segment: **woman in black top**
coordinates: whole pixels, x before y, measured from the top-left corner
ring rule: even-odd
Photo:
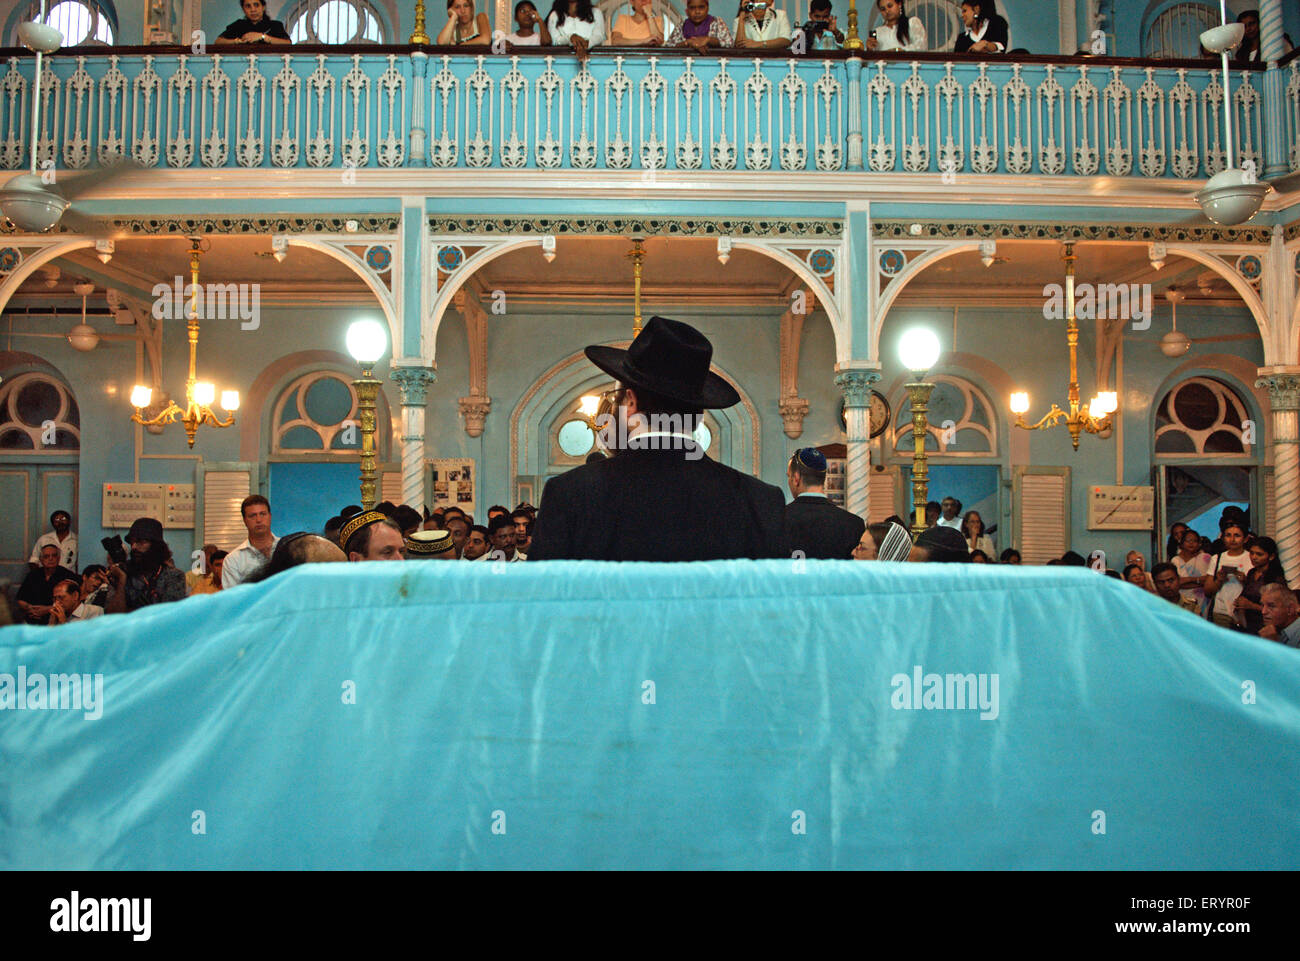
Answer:
[[[245,17],[229,25],[215,41],[216,45],[260,43],[287,45],[291,43],[289,36],[283,24],[266,16],[264,0],[240,0]]]
[[[1287,586],[1284,570],[1278,557],[1278,547],[1274,539],[1262,536],[1250,541],[1247,550],[1253,565],[1243,581],[1242,592],[1235,601],[1235,619],[1240,629],[1256,635],[1263,626],[1261,598],[1262,589],[1268,582]]]
[[[954,49],[956,53],[977,53],[981,52],[998,53],[1005,52],[1009,39],[1009,30],[1007,21],[997,14],[995,0],[962,0],[961,15],[965,29],[957,38]]]

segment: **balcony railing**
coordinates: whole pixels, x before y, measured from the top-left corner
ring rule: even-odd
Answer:
[[[1201,179],[1224,168],[1224,93],[1219,74],[1204,64],[1032,57],[1017,61],[922,54],[851,60],[841,53],[794,57],[712,56],[603,50],[582,62],[560,49],[471,56],[433,48],[383,48],[202,55],[134,49],[50,57],[44,81],[38,154],[40,167],[88,168],[130,158],[149,168],[457,168],[514,170],[849,171]],[[1264,73],[1255,69],[1233,71],[1231,106],[1243,163],[1300,170],[1300,61],[1284,67],[1278,116],[1285,128],[1281,157],[1265,158]],[[33,59],[15,54],[0,71],[0,166],[18,170],[29,163]]]

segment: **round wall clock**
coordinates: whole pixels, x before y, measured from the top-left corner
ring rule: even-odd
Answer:
[[[888,427],[892,414],[891,406],[883,395],[873,389],[868,405],[869,417],[869,439],[874,438],[882,434]],[[847,418],[845,402],[841,398],[840,409],[840,419],[843,430],[847,431]]]

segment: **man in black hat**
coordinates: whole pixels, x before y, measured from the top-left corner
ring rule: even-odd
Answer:
[[[186,585],[183,573],[170,564],[171,550],[165,542],[161,523],[155,518],[138,518],[132,525],[124,539],[132,548],[124,566],[112,561],[107,569],[111,586],[105,613],[129,612],[150,604],[183,600],[186,596]]]
[[[778,488],[709,459],[692,436],[704,409],[726,408],[741,400],[732,385],[710,370],[712,345],[697,329],[678,321],[653,316],[627,350],[602,346],[587,346],[586,357],[618,383],[609,396],[614,411],[599,425],[604,445],[617,456],[580,466],[550,481],[544,489],[529,560],[571,559],[665,561],[788,557],[784,533],[784,498]]]
[[[786,532],[791,552],[801,551],[803,557],[817,559],[853,559],[853,552],[864,534],[866,526],[862,518],[831,503],[824,491],[827,463],[824,454],[813,448],[801,448],[792,455],[787,467],[787,485],[795,498],[784,510]]]

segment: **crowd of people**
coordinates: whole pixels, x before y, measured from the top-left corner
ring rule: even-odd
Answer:
[[[826,494],[827,459],[817,448],[798,448],[785,466],[789,504],[779,488],[706,457],[694,435],[706,409],[724,409],[741,402],[735,386],[712,370],[713,345],[699,330],[681,321],[655,316],[646,323],[628,348],[589,344],[585,357],[618,385],[602,395],[595,431],[599,449],[586,463],[548,481],[541,508],[490,506],[483,525],[457,505],[431,510],[384,502],[370,509],[351,503],[322,523],[319,530],[276,536],[269,499],[257,493],[244,498],[239,510],[248,538],[227,553],[206,544],[188,577],[177,569],[157,518],[136,518],[124,538],[104,538],[108,562],[75,573],[76,543],[66,510],[51,515],[52,531],[39,538],[16,602],[21,616],[30,624],[61,624],[258,582],[307,563],[431,560],[509,563],[568,560],[672,562],[737,559],[805,559],[992,564],[994,530],[953,496],[927,504],[916,536],[897,515],[875,525],[833,503]],[[1300,604],[1288,585],[1275,540],[1252,532],[1246,512],[1231,504],[1221,514],[1218,539],[1210,543],[1183,523],[1174,524],[1164,551],[1171,559],[1148,569],[1142,552],[1129,551],[1122,573],[1111,568],[1101,550],[1086,558],[1072,551],[1047,563],[1091,568],[1154,594],[1218,625],[1300,647]],[[1008,547],[997,558],[1003,565],[1020,565],[1020,552]]]
[[[506,51],[525,46],[566,46],[582,57],[594,46],[609,45],[620,47],[690,47],[699,52],[728,48],[810,51],[843,49],[846,37],[832,11],[832,0],[810,0],[807,22],[792,27],[786,12],[777,8],[772,0],[740,0],[733,21],[710,14],[709,0],[686,0],[685,19],[668,31],[664,16],[652,13],[653,0],[630,0],[631,13],[619,13],[610,25],[592,0],[555,0],[544,17],[533,0],[518,0],[513,11],[514,31],[501,37]],[[962,25],[952,48],[955,53],[1005,53],[1010,35],[1007,21],[997,13],[996,0],[966,0],[959,5]],[[881,20],[862,40],[865,50],[876,52],[928,50],[927,35],[921,19],[907,14],[904,0],[876,0]],[[243,17],[227,26],[216,44],[285,45],[292,42],[284,24],[267,16],[264,0],[240,0]],[[447,0],[447,20],[434,39],[434,44],[449,46],[491,46],[495,38],[486,13],[476,11],[473,0]]]

